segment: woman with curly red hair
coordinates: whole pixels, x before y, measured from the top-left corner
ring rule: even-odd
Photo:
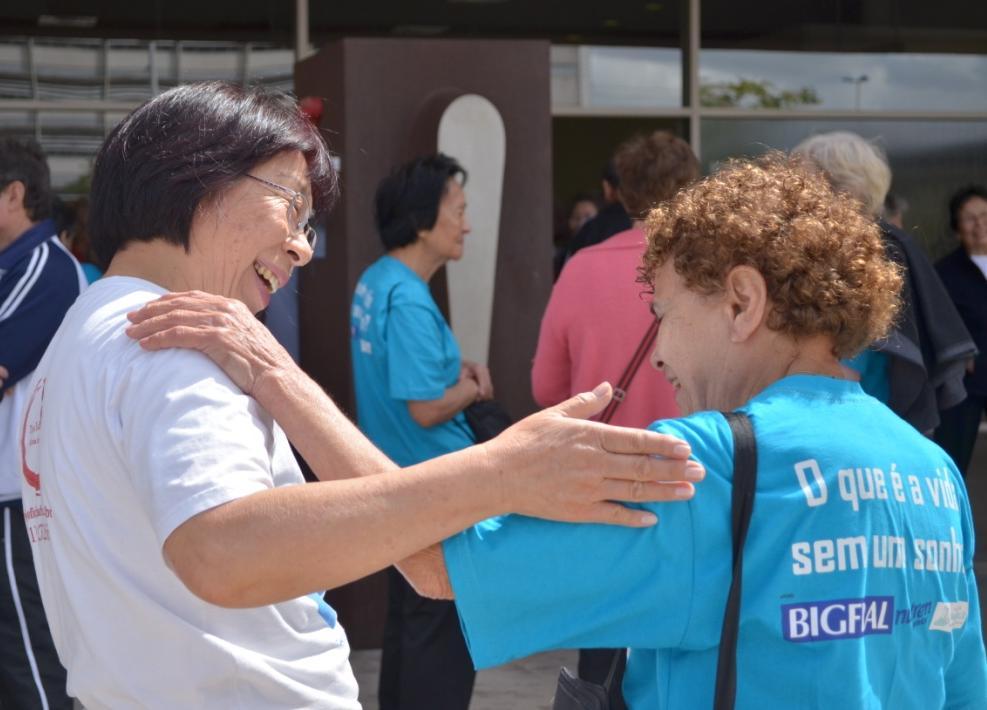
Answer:
[[[547,648],[630,647],[622,693],[631,709],[711,707],[725,610],[734,569],[731,499],[735,482],[735,440],[725,411],[741,412],[752,425],[756,452],[753,510],[743,552],[736,652],[736,708],[975,708],[987,698],[987,673],[973,563],[973,534],[969,502],[961,479],[947,454],[848,378],[840,362],[886,334],[899,308],[900,268],[886,258],[878,227],[850,196],[835,191],[817,169],[800,160],[774,154],[753,162],[735,161],[651,211],[645,227],[648,243],[640,279],[653,290],[651,308],[661,323],[651,361],[672,382],[683,418],[656,422],[649,428],[685,438],[708,474],[696,498],[684,506],[647,505],[662,522],[641,536],[589,525],[568,525],[515,517],[484,522],[418,557],[411,577],[430,594],[454,595],[476,666],[491,666]]]

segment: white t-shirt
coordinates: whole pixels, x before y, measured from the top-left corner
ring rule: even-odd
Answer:
[[[985,278],[987,278],[987,255],[970,255],[970,258],[973,262],[983,273]]]
[[[213,363],[196,352],[181,350],[147,353],[125,334],[126,313],[164,293],[159,287],[135,278],[113,277],[96,282],[71,308],[34,375],[25,410],[23,501],[44,605],[59,655],[68,672],[68,691],[91,710],[104,707],[301,708],[359,709],[356,683],[348,660],[349,644],[331,609],[313,596],[253,609],[225,609],[207,603],[190,593],[163,560],[162,547],[172,530],[199,512],[272,487],[304,483],[283,432],[254,400],[241,392]]]

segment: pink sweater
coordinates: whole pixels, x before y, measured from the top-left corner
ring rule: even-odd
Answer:
[[[577,393],[591,390],[603,380],[616,384],[653,319],[644,286],[636,281],[644,249],[645,236],[641,229],[632,229],[617,234],[597,245],[579,251],[565,266],[552,292],[542,323],[532,371],[533,398],[542,406],[551,406]],[[660,372],[650,366],[650,349],[648,356],[631,381],[626,400],[619,406],[611,424],[643,428],[657,419],[678,417],[679,413],[671,386]]]

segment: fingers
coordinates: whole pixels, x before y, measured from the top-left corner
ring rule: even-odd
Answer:
[[[586,423],[599,431],[599,445],[604,451],[620,454],[643,454],[671,459],[684,459],[691,455],[691,448],[688,443],[672,436],[645,430],[591,423]]]
[[[233,312],[239,303],[235,300],[199,291],[169,293],[149,302],[139,309],[128,314],[128,319],[133,323],[140,323],[148,319],[177,311],[225,313]]]
[[[687,459],[659,458],[637,455],[611,455],[602,459],[604,473],[597,473],[606,480],[637,482],[664,482],[701,481],[705,476],[705,469],[699,462]],[[623,500],[637,500],[633,498],[619,498]]]
[[[608,502],[602,502],[589,507],[585,517],[581,516],[572,522],[598,523],[640,528],[654,526],[658,521],[658,517],[652,512],[627,507],[618,503]]]
[[[126,330],[127,334],[134,339],[138,339],[171,326],[179,324],[188,326],[200,324],[207,317],[204,313],[185,310],[170,310],[163,312],[158,309],[151,310],[146,307],[138,311],[127,314],[132,323]]]
[[[488,367],[478,365],[476,368],[476,372],[480,388],[480,396],[485,399],[492,399],[494,395],[492,380]]]
[[[602,487],[603,493],[602,497],[608,501],[617,501],[641,503],[650,502],[674,502],[692,499],[695,494],[695,488],[691,483],[683,482],[668,483],[664,482],[613,480],[606,480]]]
[[[560,413],[564,416],[577,419],[586,419],[602,411],[609,402],[612,395],[612,389],[608,382],[599,384],[592,392],[585,392],[577,395],[547,410]]]
[[[141,347],[146,350],[151,351],[173,348],[182,348],[200,350],[205,350],[211,342],[208,333],[201,329],[185,325],[180,325],[154,330],[144,335],[134,335],[128,330],[128,335],[136,339]]]

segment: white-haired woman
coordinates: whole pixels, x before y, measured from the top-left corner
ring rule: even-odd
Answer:
[[[964,400],[963,379],[966,361],[976,349],[955,308],[924,251],[909,234],[881,219],[884,201],[891,185],[892,174],[884,153],[876,144],[852,132],[839,131],[811,136],[796,146],[791,152],[807,157],[824,172],[834,188],[855,197],[865,213],[878,220],[887,255],[904,268],[901,315],[887,337],[845,363],[858,373],[864,390],[884,402],[921,432],[929,433],[939,424],[939,412]]]

